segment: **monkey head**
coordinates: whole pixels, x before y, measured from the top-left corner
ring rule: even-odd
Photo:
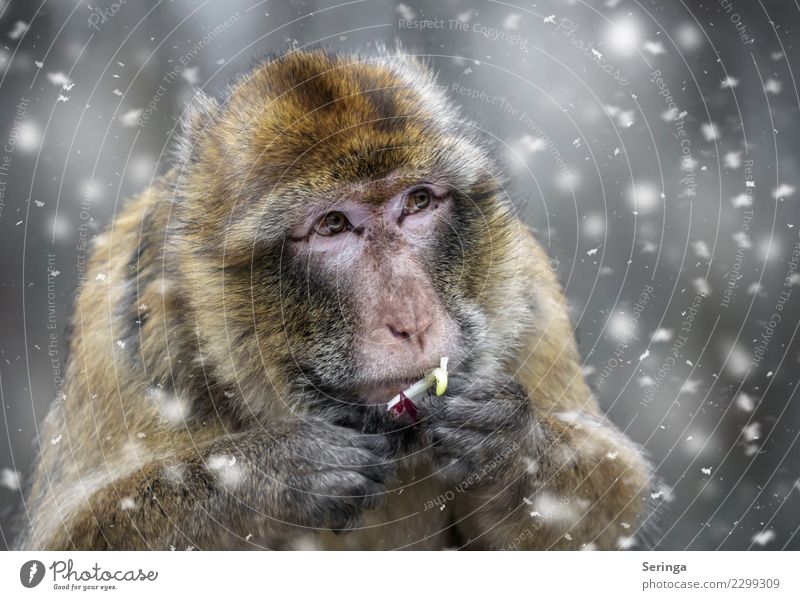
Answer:
[[[202,95],[185,118],[175,185],[173,248],[180,262],[186,302],[196,321],[201,352],[225,382],[237,382],[251,406],[270,383],[281,396],[293,384],[357,393],[364,402],[383,402],[449,355],[453,370],[493,369],[512,345],[513,330],[527,319],[526,290],[516,289],[519,228],[487,150],[473,126],[462,119],[426,67],[409,56],[349,57],[317,52],[294,52],[264,64],[235,84],[221,104]]]

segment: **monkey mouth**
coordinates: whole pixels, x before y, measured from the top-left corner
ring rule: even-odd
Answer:
[[[366,405],[375,405],[388,403],[391,399],[402,391],[406,389],[422,377],[416,377],[400,378],[378,381],[359,385],[356,389],[357,394]]]
[[[437,365],[435,365],[428,369],[421,371],[405,371],[405,375],[401,377],[391,377],[383,379],[371,379],[357,383],[352,389],[364,405],[374,405],[387,404],[401,392],[406,390],[415,384],[426,378]]]

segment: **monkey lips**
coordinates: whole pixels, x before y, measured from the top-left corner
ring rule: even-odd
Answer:
[[[385,382],[362,386],[358,388],[357,392],[359,397],[364,404],[369,406],[376,405],[387,405],[387,398],[393,398],[397,396],[404,390],[413,384],[417,380],[409,378],[393,380],[389,382]]]

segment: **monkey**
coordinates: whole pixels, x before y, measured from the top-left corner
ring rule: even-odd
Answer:
[[[182,116],[174,158],[164,174],[123,209],[93,241],[85,281],[77,295],[63,395],[55,400],[39,432],[39,454],[29,488],[21,549],[83,549],[610,549],[628,546],[647,520],[652,468],[643,451],[605,417],[584,377],[565,298],[545,251],[515,211],[501,167],[481,131],[461,114],[425,61],[401,50],[364,55],[300,48],[268,59],[233,82],[220,100],[199,91]],[[450,382],[445,395],[421,399],[416,421],[387,414],[385,402],[440,361],[449,356]]]

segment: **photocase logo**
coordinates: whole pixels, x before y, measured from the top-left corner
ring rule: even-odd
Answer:
[[[37,560],[30,560],[23,564],[20,570],[20,580],[23,586],[27,588],[33,588],[40,584],[44,577],[45,573],[45,565],[41,562]]]

